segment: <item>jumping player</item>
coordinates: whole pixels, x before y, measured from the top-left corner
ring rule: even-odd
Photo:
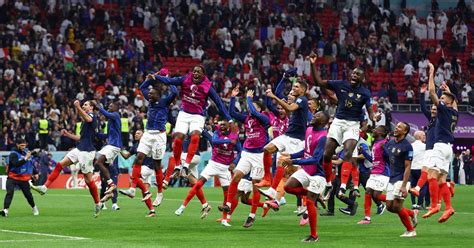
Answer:
[[[342,171],[351,171],[352,167],[352,155],[359,139],[360,123],[360,117],[364,115],[363,107],[366,107],[369,117],[374,123],[380,120],[380,114],[375,114],[370,102],[371,94],[369,90],[361,84],[364,82],[364,71],[360,68],[354,69],[350,77],[350,81],[328,80],[322,80],[316,68],[317,56],[313,52],[310,56],[312,77],[315,83],[323,88],[334,91],[338,102],[335,119],[333,121],[328,132],[328,140],[325,147],[323,167],[325,171],[326,179],[328,183],[328,189],[331,188],[330,181],[332,170],[331,160],[338,146],[343,145],[344,155]],[[345,195],[346,185],[341,183],[339,195]]]
[[[445,210],[438,222],[442,223],[448,220],[454,214],[454,210],[451,205],[451,193],[446,180],[450,164],[453,154],[451,144],[454,140],[453,133],[457,124],[458,116],[456,97],[450,92],[448,87],[444,83],[441,87],[443,93],[439,99],[436,93],[434,81],[434,67],[430,62],[429,67],[429,94],[432,101],[437,108],[437,112],[435,134],[435,142],[430,159],[428,162],[428,178],[431,201],[431,208],[422,218],[427,218],[439,212],[440,210],[440,205],[438,205],[438,194],[440,193],[445,203]]]
[[[99,216],[103,204],[99,200],[99,196],[97,187],[95,183],[92,179],[92,174],[94,169],[93,164],[95,154],[94,139],[96,135],[97,125],[97,119],[93,112],[95,107],[95,103],[91,101],[85,101],[81,107],[79,100],[75,100],[74,105],[82,120],[80,135],[76,135],[64,129],[60,131],[62,136],[66,136],[78,142],[77,147],[67,153],[65,157],[61,161],[57,163],[55,168],[48,178],[45,184],[40,186],[31,185],[32,189],[43,195],[47,192],[48,187],[55,181],[60,174],[63,168],[71,165],[72,164],[77,164],[84,175],[84,178],[95,204],[94,218]]]
[[[185,76],[170,78],[157,75],[150,75],[155,79],[167,85],[178,85],[182,86],[180,93],[182,104],[182,109],[179,113],[176,122],[174,138],[172,149],[176,164],[180,161],[182,150],[182,146],[185,135],[189,132],[191,136],[191,140],[188,149],[186,160],[182,168],[182,175],[186,177],[189,173],[189,166],[198,148],[201,133],[203,130],[205,122],[205,113],[208,98],[211,98],[226,119],[231,120],[227,110],[216,92],[212,86],[212,82],[206,77],[204,67],[200,65],[194,67],[192,72]],[[174,168],[168,168],[171,170]]]

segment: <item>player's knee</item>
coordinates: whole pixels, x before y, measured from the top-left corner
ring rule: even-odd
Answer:
[[[284,187],[284,191],[288,193],[292,192],[291,191],[291,189],[292,187],[288,185],[285,185]]]

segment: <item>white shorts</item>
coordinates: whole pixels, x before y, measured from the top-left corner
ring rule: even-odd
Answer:
[[[343,145],[346,140],[352,139],[358,141],[359,139],[360,125],[359,121],[353,121],[343,120],[335,118],[332,123],[329,129],[327,137],[329,138],[333,138],[339,145]]]
[[[198,178],[198,166],[201,160],[200,161],[201,157],[199,155],[195,155],[192,160],[190,164],[189,163],[189,168],[190,174],[194,176],[196,178]],[[182,165],[184,164],[187,156],[187,153],[182,153],[181,158],[182,163],[180,164]]]
[[[400,191],[403,181],[398,181],[393,184],[392,183],[388,183],[388,184],[386,192],[386,199],[387,201],[397,199],[404,199],[404,197],[402,196]],[[410,182],[407,182],[406,187],[407,191],[407,193],[410,188]]]
[[[83,174],[92,173],[94,169],[93,164],[93,163],[95,156],[96,151],[89,151],[91,152],[85,151],[81,151],[76,148],[74,148],[74,149],[68,152],[66,156],[67,157],[72,161],[72,163],[77,165],[80,169]]]
[[[120,148],[110,145],[106,145],[97,153],[100,155],[104,155],[106,159],[105,163],[111,165],[120,152],[121,150]]]
[[[235,170],[239,170],[240,171],[245,175],[249,173],[250,171],[250,175],[252,179],[258,180],[262,179],[264,175],[263,156],[263,152],[261,153],[252,153],[244,151],[241,152],[241,157],[237,165]]]
[[[430,169],[436,170],[441,173],[446,174],[449,172],[449,168],[453,154],[453,152],[452,148],[450,144],[442,143],[435,143],[432,151],[430,156],[428,160],[427,167]]]
[[[299,152],[303,150],[304,148],[304,140],[300,140],[295,138],[290,137],[286,135],[280,135],[271,141],[270,143],[275,145],[277,148],[279,153],[286,152],[291,154]]]
[[[140,140],[137,151],[145,154],[145,156],[150,156],[155,160],[159,160],[163,159],[166,149],[167,137],[165,132],[158,131],[152,130],[145,130],[144,134]]]
[[[231,174],[229,170],[229,166],[210,160],[207,165],[201,173],[201,177],[204,177],[208,181],[211,177],[215,176],[219,177],[219,179],[221,186],[225,187],[230,185],[231,175]]]
[[[141,179],[143,182],[144,183],[151,185],[152,185],[152,177],[153,177],[155,173],[156,172],[147,166],[141,166]]]
[[[386,190],[390,178],[387,176],[386,176],[379,174],[371,174],[366,184],[366,188],[370,188],[376,191],[378,191],[382,192]]]
[[[205,121],[205,117],[201,115],[197,114],[190,114],[183,111],[180,111],[178,114],[174,131],[176,133],[181,133],[186,135],[189,132],[197,131],[202,132],[204,127]]]
[[[253,186],[252,181],[250,181],[246,179],[241,179],[238,185],[238,191],[241,191],[245,193],[246,194],[253,191]]]
[[[292,174],[291,178],[292,177],[299,181],[302,185],[305,188],[310,192],[317,194],[321,194],[325,188],[326,184],[326,179],[323,177],[318,175],[314,176],[310,176],[304,169],[299,169],[299,170]]]
[[[423,158],[423,162],[422,166],[425,167],[429,168],[429,166],[430,162],[429,162],[432,155],[430,154],[432,154],[432,150],[425,150],[424,156]]]

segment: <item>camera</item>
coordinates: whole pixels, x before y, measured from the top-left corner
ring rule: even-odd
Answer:
[[[38,156],[40,154],[41,150],[39,148],[35,148],[37,149],[33,149],[31,152],[31,155],[34,156]]]

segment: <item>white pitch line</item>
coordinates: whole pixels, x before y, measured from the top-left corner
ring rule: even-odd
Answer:
[[[23,234],[33,235],[42,236],[52,237],[65,239],[70,240],[86,240],[90,238],[71,236],[62,235],[52,234],[42,233],[32,232],[20,231],[8,230],[0,229],[0,232],[12,233]]]
[[[29,240],[0,240],[0,243],[6,243],[23,242],[29,242],[46,241],[77,241],[77,239],[31,239]]]

